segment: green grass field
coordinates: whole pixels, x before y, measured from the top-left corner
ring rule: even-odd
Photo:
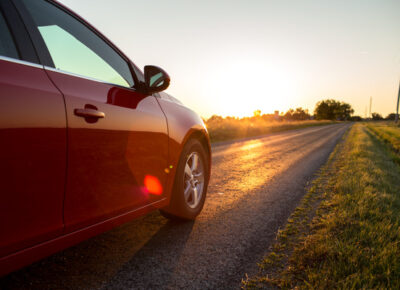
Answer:
[[[400,172],[399,153],[400,128],[389,123],[378,123],[356,124],[348,131],[343,141],[337,147],[296,210],[289,219],[286,226],[278,233],[277,240],[265,258],[260,264],[260,274],[243,281],[243,288],[267,288],[271,287],[291,288],[346,289],[351,288],[378,289],[400,289]]]

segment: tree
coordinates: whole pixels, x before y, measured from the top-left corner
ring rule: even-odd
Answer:
[[[299,108],[295,108],[297,109],[292,113],[292,119],[295,120],[306,120],[310,119],[311,116],[310,115],[308,112],[308,111],[306,108],[305,110],[300,107]]]
[[[223,118],[221,116],[217,115],[213,115],[205,122],[208,123],[219,123],[223,121]]]
[[[395,115],[395,113],[391,113],[387,115],[385,119],[388,120],[395,120],[396,113]]]
[[[253,113],[253,116],[256,117],[262,116],[261,115],[261,110],[257,109],[259,110],[255,110]]]
[[[335,119],[343,120],[347,120],[354,112],[354,111],[351,106],[351,105],[347,103],[341,102],[339,106],[339,107],[336,112],[335,111],[337,118]]]
[[[290,109],[283,115],[284,119],[289,120],[309,120],[311,117],[307,109],[304,109],[300,107],[298,108],[295,109],[297,110]]]
[[[372,113],[372,120],[377,120],[375,121],[379,120],[383,120],[383,117],[378,113]]]
[[[294,111],[293,109],[289,109],[284,115],[285,116],[283,116],[285,120],[292,120],[292,116],[294,112]]]
[[[376,113],[372,113],[372,120],[377,121],[383,120],[383,118],[381,114]]]
[[[314,111],[315,118],[318,120],[324,120],[322,119],[331,120],[347,120],[354,112],[354,111],[351,106],[351,105],[344,102],[340,102],[332,99],[329,99],[318,102]]]
[[[353,121],[356,122],[364,120],[361,118],[363,117],[357,116],[351,116],[352,117],[348,118],[349,121]]]

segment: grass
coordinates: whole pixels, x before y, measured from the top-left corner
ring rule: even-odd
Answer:
[[[218,117],[216,118],[211,118],[205,122],[210,135],[211,141],[214,142],[230,140],[243,138],[257,136],[265,134],[289,130],[304,128],[312,126],[318,126],[332,124],[335,122],[331,121],[317,121],[313,120],[299,121],[278,121],[266,120],[261,117],[242,118],[242,119],[230,117],[224,118]]]
[[[260,264],[260,274],[243,281],[243,288],[267,288],[271,287],[290,288],[326,288],[331,289],[364,288],[368,289],[379,288],[387,288],[396,289],[400,288],[400,167],[397,161],[399,156],[396,145],[400,134],[400,128],[386,123],[370,123],[366,124],[355,124],[346,135],[344,140],[339,144],[303,199],[300,205],[290,217],[285,227],[278,233],[276,242],[270,249],[269,253]]]
[[[400,151],[400,128],[399,126],[392,123],[386,122],[376,122],[374,123],[369,123],[367,127],[376,135],[383,141],[389,145],[393,150],[399,153]]]

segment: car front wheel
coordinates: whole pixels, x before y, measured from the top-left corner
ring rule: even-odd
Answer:
[[[178,164],[175,180],[173,192],[170,205],[160,211],[164,216],[170,219],[178,219],[193,220],[201,211],[204,205],[207,190],[209,173],[209,167],[207,155],[203,147],[199,141],[195,139],[191,139],[185,146]]]

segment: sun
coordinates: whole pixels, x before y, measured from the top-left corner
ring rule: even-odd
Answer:
[[[256,109],[260,110],[264,113],[272,113],[276,110],[283,111],[288,109],[293,100],[296,95],[297,82],[290,71],[284,68],[274,65],[269,65],[261,61],[245,59],[243,60],[236,60],[221,66],[209,74],[207,81],[205,84],[208,92],[212,94],[215,101],[215,109],[224,116],[236,116],[240,117],[247,116],[251,116]]]

